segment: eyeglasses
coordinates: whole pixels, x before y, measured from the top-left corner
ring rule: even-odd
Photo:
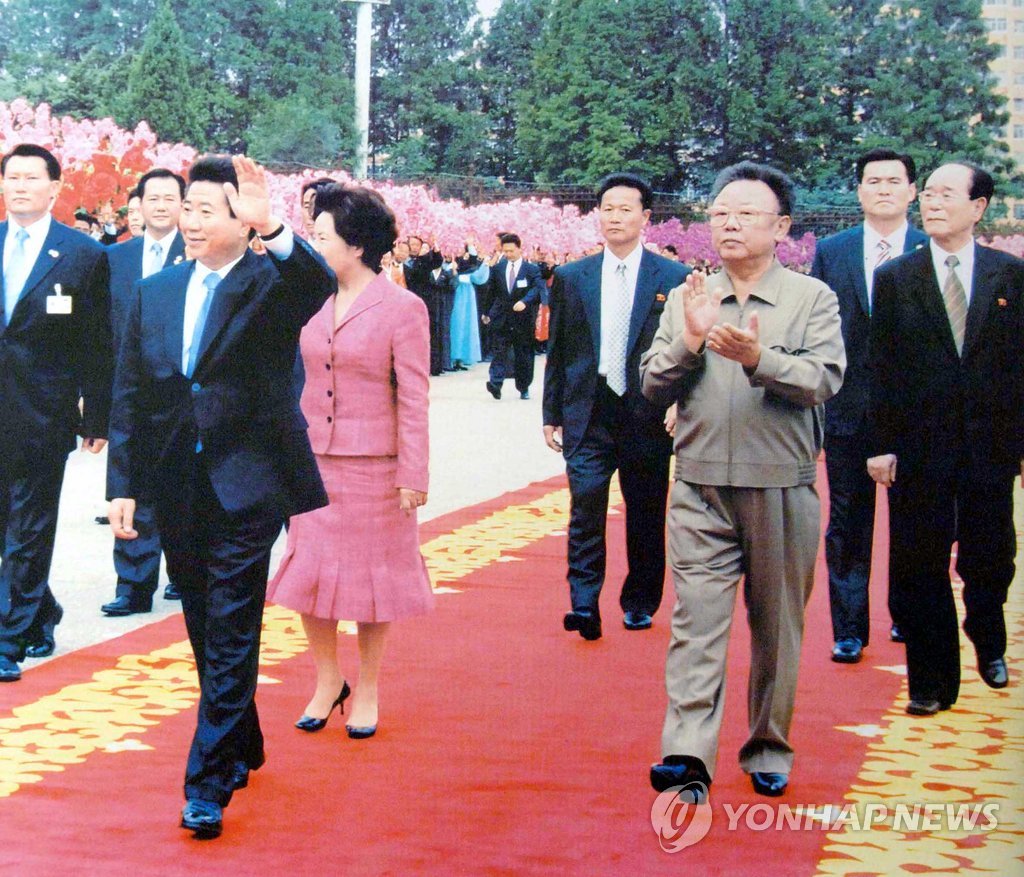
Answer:
[[[708,211],[708,222],[713,227],[724,227],[727,223],[730,216],[734,216],[741,227],[749,227],[757,224],[761,217],[766,216],[779,217],[780,213],[753,209],[731,210],[720,208],[713,208]]]

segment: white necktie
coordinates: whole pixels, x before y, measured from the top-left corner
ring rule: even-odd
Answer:
[[[13,311],[19,299],[31,269],[27,255],[26,246],[29,236],[26,229],[19,227],[15,233],[15,245],[4,267],[4,306],[5,322],[9,325]]]
[[[606,380],[608,387],[621,397],[627,390],[626,364],[632,306],[626,271],[626,263],[620,263],[616,269],[616,281],[614,285],[614,303],[613,313],[609,314],[607,321],[602,313],[602,331],[608,331],[609,344]]]
[[[163,269],[163,248],[160,242],[155,242],[151,245],[149,255],[148,264],[143,277],[147,277]]]

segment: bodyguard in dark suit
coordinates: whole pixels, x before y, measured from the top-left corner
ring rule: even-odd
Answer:
[[[842,663],[857,663],[869,641],[869,579],[874,522],[876,485],[866,472],[864,461],[870,450],[867,418],[869,385],[867,358],[874,269],[894,257],[924,245],[927,236],[907,223],[906,212],[916,195],[916,168],[912,158],[889,149],[874,149],[857,159],[858,198],[864,211],[864,223],[821,240],[817,247],[811,273],[837,293],[848,365],[841,390],[826,403],[825,432],[826,465],[829,487],[830,514],[825,543],[834,644],[831,660]]]
[[[431,281],[431,273],[441,266],[443,261],[441,254],[436,248],[424,248],[422,239],[416,235],[410,235],[407,240],[410,254],[404,265],[407,288],[423,300],[428,310],[430,325],[430,373],[433,377],[442,373],[442,326],[446,328],[448,324],[443,322],[441,298],[436,287]]]
[[[181,176],[165,169],[154,169],[142,176],[136,190],[140,196],[145,229],[144,234],[109,249],[111,300],[111,319],[116,352],[120,349],[123,323],[129,310],[135,282],[185,260],[184,239],[177,228],[186,182]],[[100,608],[107,616],[123,616],[151,610],[153,597],[158,585],[161,549],[153,506],[143,501],[137,503],[133,523],[138,535],[134,540],[114,539],[113,560],[117,578],[115,599]],[[178,600],[179,596],[173,583],[167,586],[165,597]]]
[[[4,535],[0,583],[0,682],[20,679],[18,663],[25,657],[42,657],[54,651],[53,631],[63,614],[50,589],[48,578],[52,557],[60,493],[67,455],[75,446],[75,434],[83,435],[83,449],[97,454],[106,444],[112,362],[109,318],[107,261],[101,244],[53,219],[49,211],[60,189],[61,166],[47,149],[22,143],[2,159],[3,195],[9,219],[0,224],[3,286],[0,307],[0,531]]]
[[[489,307],[482,320],[489,327],[493,357],[489,370],[487,389],[495,399],[500,399],[502,386],[508,370],[510,355],[513,360],[515,386],[523,399],[529,399],[529,388],[534,378],[534,340],[537,309],[546,288],[539,265],[523,260],[521,239],[513,233],[502,233],[499,237],[503,257],[491,269],[487,289]]]
[[[905,634],[911,715],[931,715],[957,702],[960,674],[957,616],[949,575],[951,546],[958,542],[956,569],[963,581],[964,631],[975,646],[980,677],[994,689],[1007,685],[1006,630],[1003,607],[1014,572],[1015,540],[1012,491],[1015,474],[1024,472],[1024,261],[977,244],[972,235],[993,195],[993,180],[982,168],[958,163],[941,166],[930,176],[921,194],[923,227],[931,239],[930,245],[893,261],[876,272],[870,344],[871,410],[874,455],[866,462],[873,479],[890,489],[890,608]]]
[[[638,360],[652,342],[669,291],[682,283],[690,269],[644,250],[639,237],[649,218],[653,192],[644,180],[629,173],[606,177],[598,191],[600,225],[606,244],[605,252],[556,268],[551,293],[552,317],[543,398],[544,435],[548,445],[565,456],[571,496],[568,554],[568,576],[572,608],[563,621],[564,627],[592,640],[601,637],[599,598],[605,575],[605,530],[610,478],[617,469],[625,503],[628,571],[619,600],[627,630],[648,629],[661,600],[665,568],[665,520],[671,440],[663,425],[665,410],[642,397]]]
[[[182,826],[209,838],[221,832],[222,808],[264,761],[263,741],[254,701],[261,621],[271,548],[286,517],[327,504],[294,389],[292,371],[299,332],[337,286],[321,260],[271,213],[264,171],[246,158],[203,158],[192,167],[180,225],[193,258],[137,283],[116,370],[108,472],[111,526],[117,538],[134,538],[133,516],[139,497],[154,504],[170,577],[178,584],[201,687],[198,722],[187,763]],[[246,247],[250,228],[261,236],[270,257],[258,257]]]

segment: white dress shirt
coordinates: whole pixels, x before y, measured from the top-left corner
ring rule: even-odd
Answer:
[[[965,247],[953,254],[943,250],[932,238],[929,243],[934,268],[940,292],[943,290],[950,270],[945,263],[947,258],[951,255],[958,257],[959,263],[955,270],[965,291],[966,299],[969,306],[972,296],[973,272],[975,253],[975,242],[973,237]]]
[[[40,254],[51,226],[51,216],[48,212],[40,219],[28,226],[24,226],[29,238],[25,241],[25,283]],[[18,229],[23,227],[10,218],[4,244],[2,270],[6,269],[17,245],[16,237]],[[23,285],[20,289],[5,289],[4,306],[8,321],[24,289]]]
[[[616,274],[619,264],[626,264],[626,287],[629,292],[630,310],[635,299],[635,292],[641,259],[644,249],[642,243],[638,243],[634,250],[622,260],[617,257],[606,246],[604,250],[601,274],[601,315],[615,313],[619,284]],[[611,355],[609,333],[601,330],[598,369],[600,375],[607,377],[608,362]]]
[[[879,243],[883,238],[890,244],[889,259],[895,258],[903,254],[908,230],[908,223],[904,222],[898,229],[883,236],[865,221],[863,247],[864,271],[869,305],[873,305],[873,274],[878,261],[879,253]]]

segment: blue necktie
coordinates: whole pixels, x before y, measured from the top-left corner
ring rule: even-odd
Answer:
[[[5,323],[9,325],[13,311],[21,295],[31,267],[28,263],[26,248],[29,235],[26,229],[19,227],[15,234],[15,246],[4,268],[4,305]]]
[[[194,328],[190,345],[186,373],[186,377],[191,377],[195,369],[200,345],[205,325],[214,295],[215,290],[221,279],[217,273],[212,272],[202,281],[207,291],[198,314]]]

